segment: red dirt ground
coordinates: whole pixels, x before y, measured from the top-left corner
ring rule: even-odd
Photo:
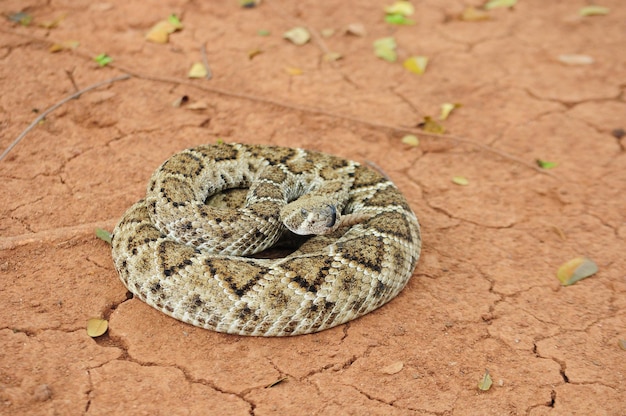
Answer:
[[[578,17],[583,1],[520,0],[515,8],[491,10],[489,21],[465,22],[456,18],[471,1],[416,1],[415,26],[391,26],[383,21],[383,7],[392,1],[265,1],[255,9],[242,9],[236,2],[166,1],[5,0],[0,5],[3,16],[24,10],[35,18],[28,27],[3,19],[0,28],[0,151],[6,148],[42,111],[76,91],[68,71],[79,89],[131,72],[133,77],[88,92],[58,108],[30,131],[0,164],[0,414],[27,415],[206,415],[626,415],[626,353],[617,343],[626,337],[626,141],[618,130],[626,128],[625,8],[621,0],[602,0],[611,11],[606,16]],[[388,305],[356,321],[319,334],[283,339],[249,338],[219,334],[180,323],[128,296],[113,267],[109,247],[94,236],[94,227],[112,228],[128,206],[142,196],[151,171],[175,151],[218,140],[300,146],[378,164],[406,194],[423,226],[424,254],[408,287]],[[550,176],[486,150],[448,139],[422,137],[418,148],[401,144],[402,128],[413,128],[428,115],[437,117],[442,103],[462,103],[443,124],[448,132],[532,163],[538,158],[559,163]],[[598,263],[599,273],[570,287],[561,287],[555,276],[558,265],[583,254]],[[144,41],[149,28],[172,13],[180,15],[185,26],[165,46]],[[281,38],[283,32],[301,23],[317,31],[336,29],[332,35],[298,47]],[[393,64],[374,57],[372,41],[394,35],[400,60]],[[185,77],[193,62],[202,61],[201,46],[205,43],[213,79],[189,80]],[[86,321],[93,316],[110,319],[109,333],[95,340],[86,335]],[[401,62],[412,54],[430,57],[426,74],[418,76],[403,69]],[[563,64],[558,58],[561,54],[585,54],[594,59],[589,65]],[[53,42],[79,40],[75,51],[48,52]],[[368,33],[363,37],[343,34],[346,25],[360,21]],[[485,393],[476,387],[487,368],[495,384]],[[324,46],[344,56],[334,65],[322,60]],[[102,69],[90,58],[105,52],[115,60]],[[466,187],[450,182],[458,174],[470,180]],[[40,24],[63,16],[57,27],[45,29]],[[171,104],[186,94],[190,102],[178,108]],[[286,68],[299,68],[303,74],[291,75]],[[259,37],[259,28],[272,32]],[[250,59],[250,50],[263,51]]]

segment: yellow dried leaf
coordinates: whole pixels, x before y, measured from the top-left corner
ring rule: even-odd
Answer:
[[[428,62],[428,58],[424,56],[413,56],[406,59],[403,63],[403,67],[409,71],[416,74],[420,75],[424,73],[426,69]]]
[[[467,186],[469,183],[468,179],[463,176],[454,176],[451,180],[454,184],[462,186]]]
[[[335,34],[335,29],[331,28],[325,28],[320,31],[321,36],[327,38],[333,36],[334,32]]]
[[[77,41],[65,41],[60,43],[56,43],[50,46],[49,51],[53,53],[58,52],[64,50],[71,50],[75,49],[79,46],[79,42]]]
[[[476,7],[469,6],[460,14],[460,19],[464,21],[479,21],[488,20],[491,18],[488,12],[484,10],[475,8]]]
[[[626,339],[619,339],[618,342],[619,347],[623,350],[626,350]]]
[[[62,14],[62,15],[50,21],[46,21],[39,23],[39,26],[47,29],[51,29],[55,28],[65,19],[66,15],[67,14]]]
[[[87,323],[87,335],[93,338],[98,337],[104,334],[108,329],[108,321],[104,319],[96,318],[90,318]]]
[[[297,45],[304,45],[309,41],[311,36],[309,32],[306,28],[302,27],[296,27],[291,29],[283,34],[283,37],[288,40]]]
[[[439,119],[442,121],[447,119],[448,117],[454,109],[461,107],[461,104],[457,103],[445,103],[441,105],[441,111]]]
[[[385,374],[391,375],[399,373],[403,368],[403,362],[399,361],[382,368],[380,371]]]
[[[579,257],[571,260],[560,266],[557,272],[557,277],[563,286],[568,286],[573,284],[580,280],[593,275],[598,271],[597,265],[591,260],[585,257]]]
[[[495,8],[512,7],[517,3],[517,0],[489,0],[484,6],[485,10],[490,10]]]
[[[328,62],[336,61],[340,59],[342,59],[343,56],[339,53],[335,52],[329,52],[325,54],[324,55],[324,60]]]
[[[286,67],[285,70],[289,75],[296,76],[301,75],[303,74],[303,70],[299,68],[291,67]]]
[[[419,145],[419,139],[417,136],[413,135],[405,135],[401,140],[402,143],[415,147]]]
[[[248,59],[251,60],[258,55],[262,54],[263,52],[263,51],[259,49],[256,49],[248,51]]]
[[[156,43],[163,44],[167,43],[169,39],[169,35],[179,29],[169,21],[159,21],[153,26],[145,36],[146,40]]]
[[[605,15],[609,13],[609,8],[601,6],[594,5],[592,6],[588,6],[584,7],[579,10],[579,15],[584,16],[590,16]]]
[[[399,0],[401,1],[397,1],[391,5],[384,8],[385,13],[390,14],[398,14],[404,16],[411,16],[414,12],[414,6],[410,2],[403,0]]]
[[[207,76],[208,72],[206,68],[203,63],[199,62],[195,62],[192,66],[188,74],[188,78],[204,78]]]
[[[445,132],[445,128],[441,125],[435,121],[429,116],[425,116],[423,121],[422,122],[418,124],[418,127],[427,132],[432,133],[438,134],[442,134]]]

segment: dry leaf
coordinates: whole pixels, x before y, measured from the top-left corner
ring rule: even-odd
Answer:
[[[578,257],[580,258],[575,258],[567,262],[560,267],[557,272],[557,277],[563,286],[568,286],[573,284],[580,280],[591,276],[598,271],[597,265],[591,260],[585,257]]]
[[[490,10],[496,8],[502,8],[504,7],[509,8],[514,6],[517,2],[517,0],[489,0],[484,6],[485,10]]]
[[[389,62],[395,62],[397,59],[396,49],[397,45],[393,37],[387,37],[378,39],[373,42],[374,51],[376,56]]]
[[[403,64],[404,68],[413,73],[420,75],[424,73],[426,69],[428,62],[428,58],[424,56],[413,56],[406,59]]]
[[[51,29],[55,28],[65,19],[66,15],[67,14],[62,14],[62,15],[50,21],[46,21],[39,23],[39,26],[47,29]]]
[[[303,27],[296,27],[291,29],[283,34],[283,37],[288,40],[297,45],[304,45],[310,40],[311,36],[307,29]]]
[[[605,15],[609,13],[609,8],[601,6],[594,5],[592,6],[588,6],[584,7],[579,10],[579,15],[582,16],[592,16]]]
[[[208,74],[208,72],[206,68],[203,63],[199,62],[195,62],[192,66],[188,74],[188,78],[205,78]]]
[[[345,33],[347,34],[356,36],[361,37],[365,36],[367,34],[364,25],[360,23],[352,23],[347,26]]]
[[[462,106],[461,104],[457,103],[445,103],[441,105],[441,112],[439,118],[442,121],[446,120],[453,110]]]
[[[98,337],[104,334],[108,329],[108,321],[103,319],[97,318],[92,318],[88,320],[87,327],[87,335],[93,338]]]
[[[49,51],[53,53],[58,52],[64,50],[71,50],[75,49],[81,44],[77,41],[65,41],[60,43],[56,43],[50,46]]]
[[[256,49],[248,51],[248,59],[251,60],[258,55],[262,54],[263,52],[263,51],[259,49]]]
[[[454,176],[451,180],[454,184],[462,186],[467,186],[469,183],[468,179],[463,176]]]
[[[299,68],[291,67],[286,67],[285,70],[289,75],[296,76],[301,75],[303,74],[303,70]]]
[[[403,362],[399,361],[382,368],[380,371],[385,374],[391,375],[399,373],[403,368]]]
[[[415,147],[419,145],[419,140],[417,136],[413,135],[405,135],[401,140],[402,143]]]
[[[618,342],[619,347],[623,350],[626,350],[626,339],[619,339]]]
[[[572,65],[586,65],[593,64],[594,60],[591,56],[579,54],[563,54],[559,55],[557,59],[561,62],[565,64]]]
[[[411,16],[414,12],[414,6],[410,2],[403,0],[399,0],[401,1],[397,1],[391,5],[384,8],[385,13],[389,15],[393,15],[395,14],[405,16]]]
[[[442,134],[445,132],[445,128],[441,125],[435,121],[429,116],[425,116],[422,122],[416,126],[427,132],[432,133],[438,134]]]
[[[325,38],[331,37],[335,32],[335,29],[331,28],[325,28],[327,29],[322,29],[320,32],[321,36]]]
[[[329,52],[325,54],[324,55],[323,59],[328,62],[336,61],[343,58],[343,57],[340,53],[334,52]]]
[[[467,21],[481,21],[490,19],[489,13],[484,10],[475,8],[476,7],[469,6],[464,10],[460,16],[460,20]]]
[[[166,21],[159,21],[146,33],[145,38],[147,40],[156,43],[163,44],[167,43],[169,39],[169,35],[175,31],[176,29],[170,22]]]

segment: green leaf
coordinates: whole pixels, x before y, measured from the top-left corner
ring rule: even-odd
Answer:
[[[388,23],[398,25],[414,25],[415,23],[414,21],[401,14],[389,14],[385,16],[385,21]]]
[[[375,40],[373,44],[374,50],[376,56],[389,62],[395,62],[397,59],[397,55],[395,50],[397,46],[395,39],[392,37],[386,37]]]
[[[609,13],[609,8],[601,6],[594,5],[592,6],[588,6],[584,7],[579,10],[579,15],[582,16],[592,16],[605,15]]]
[[[539,167],[543,169],[550,169],[554,168],[558,165],[557,162],[545,161],[540,159],[536,159],[536,162]]]
[[[180,30],[183,28],[183,25],[179,18],[176,14],[172,14],[168,16],[168,19],[167,19],[170,24],[177,29]]]
[[[270,31],[266,29],[260,29],[257,31],[257,35],[260,36],[268,36],[270,35]]]
[[[568,286],[573,284],[580,280],[591,276],[598,272],[598,266],[591,260],[585,257],[578,257],[567,262],[560,267],[557,272],[557,277],[563,286]]]
[[[495,8],[512,7],[517,3],[517,0],[491,0],[486,3],[484,7],[486,10],[490,10]]]
[[[112,240],[112,234],[106,230],[100,228],[96,228],[95,233],[96,237],[106,242],[110,245]]]
[[[406,59],[403,63],[403,67],[409,71],[416,74],[421,75],[425,72],[428,62],[428,57],[424,56],[413,56]]]
[[[489,371],[486,369],[484,374],[478,384],[478,389],[482,391],[488,391],[492,385],[492,380],[489,374]]]
[[[100,67],[103,67],[107,65],[112,62],[114,61],[111,57],[104,53],[101,54],[93,58],[95,62],[97,62]]]
[[[33,19],[33,17],[25,12],[18,12],[9,15],[8,18],[10,21],[18,23],[22,25],[23,26],[29,26]]]

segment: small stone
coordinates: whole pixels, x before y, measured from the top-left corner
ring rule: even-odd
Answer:
[[[48,400],[51,399],[52,395],[52,391],[48,384],[41,384],[35,388],[33,394],[33,399],[36,401],[43,402]]]

